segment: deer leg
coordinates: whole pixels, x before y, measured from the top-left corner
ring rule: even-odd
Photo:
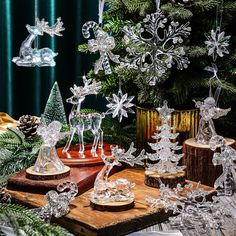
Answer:
[[[79,146],[79,153],[82,154],[84,153],[84,143],[83,134],[83,130],[78,130],[78,134]]]
[[[68,151],[70,147],[72,141],[76,130],[76,128],[72,128],[70,135],[66,144],[65,147],[64,147],[62,152],[64,153]]]
[[[100,128],[98,131],[99,136],[99,140],[98,147],[99,149],[103,149],[103,130]]]
[[[94,153],[96,152],[99,139],[99,133],[97,132],[95,133],[94,134],[94,139],[92,147],[91,152]]]

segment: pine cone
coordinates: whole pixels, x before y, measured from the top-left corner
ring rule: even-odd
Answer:
[[[23,132],[26,138],[32,138],[38,133],[36,132],[40,122],[39,123],[39,119],[37,117],[29,115],[24,115],[19,118],[19,124],[17,126],[20,131]]]

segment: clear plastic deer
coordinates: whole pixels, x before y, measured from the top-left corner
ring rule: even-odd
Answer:
[[[63,150],[63,153],[67,152],[69,149],[75,133],[77,130],[79,142],[79,153],[82,154],[84,153],[84,142],[83,135],[84,131],[91,130],[94,136],[94,139],[91,151],[95,155],[97,148],[102,149],[103,147],[103,132],[101,128],[102,119],[105,117],[105,113],[94,113],[84,114],[80,112],[81,107],[81,103],[84,101],[86,96],[93,94],[97,94],[97,93],[101,86],[101,82],[97,82],[89,78],[88,81],[84,75],[83,77],[84,86],[78,86],[74,85],[74,87],[69,88],[73,94],[73,96],[67,99],[66,102],[73,104],[71,111],[69,115],[70,131],[70,135],[66,144]]]
[[[62,23],[61,18],[57,18],[57,22],[52,26],[50,27],[47,22],[43,19],[40,21],[37,17],[36,19],[36,24],[35,26],[31,26],[27,24],[26,27],[30,35],[25,39],[21,45],[19,55],[19,57],[15,57],[11,60],[19,66],[31,67],[38,66],[55,66],[55,64],[54,57],[58,55],[58,53],[56,53],[52,50],[49,48],[44,48],[40,49],[36,48],[32,48],[32,45],[35,39],[39,36],[43,36],[44,32],[50,35],[51,36],[57,35],[58,36],[63,36],[60,32],[64,30],[63,25],[63,21]]]

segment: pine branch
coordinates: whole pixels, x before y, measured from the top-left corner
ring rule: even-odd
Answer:
[[[193,3],[197,10],[201,11],[202,12],[208,11],[216,8],[216,7],[219,3],[219,1],[217,0],[197,0],[193,1]]]
[[[205,47],[195,46],[188,46],[190,47],[185,47],[185,51],[187,56],[190,58],[198,58],[202,56],[207,55],[207,51]]]

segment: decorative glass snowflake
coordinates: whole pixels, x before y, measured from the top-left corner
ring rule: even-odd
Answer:
[[[106,97],[106,98],[109,103],[110,104],[106,105],[109,109],[107,110],[106,114],[112,114],[112,118],[118,116],[119,122],[121,122],[123,117],[128,117],[128,114],[126,113],[134,113],[134,111],[130,108],[135,105],[134,104],[130,102],[134,99],[134,96],[129,96],[129,98],[127,93],[123,95],[122,91],[120,90],[119,90],[117,95],[115,94],[112,95],[112,98],[108,97]]]
[[[96,63],[95,62],[94,73],[97,74],[100,70],[104,70],[105,74],[110,74],[112,73],[110,65],[109,59],[114,62],[116,63],[120,63],[119,59],[119,55],[115,55],[110,51],[115,48],[115,42],[114,37],[110,36],[107,32],[103,31],[96,22],[92,21],[88,21],[83,25],[82,29],[82,33],[85,38],[89,38],[90,36],[89,30],[92,29],[95,37],[95,39],[92,39],[88,40],[88,50],[93,53],[99,51],[100,55],[100,57]]]
[[[206,35],[207,41],[204,42],[208,51],[208,55],[213,57],[213,60],[216,61],[217,57],[218,56],[223,57],[225,53],[226,54],[229,54],[229,52],[227,48],[229,45],[229,40],[231,36],[225,36],[225,31],[221,32],[219,27],[217,27],[217,28],[215,31],[212,29],[210,34]]]
[[[143,20],[144,24],[139,23],[135,26],[125,26],[123,30],[125,34],[124,39],[125,43],[129,45],[125,50],[129,53],[120,64],[122,67],[126,67],[134,69],[138,69],[142,72],[147,72],[148,79],[147,80],[150,85],[154,85],[161,80],[161,77],[175,64],[177,65],[177,69],[181,70],[188,67],[189,61],[185,54],[184,48],[180,46],[183,42],[183,38],[187,38],[190,34],[191,28],[188,23],[179,26],[179,23],[171,21],[167,29],[166,25],[168,21],[164,14],[159,9],[157,12],[146,16]]]

